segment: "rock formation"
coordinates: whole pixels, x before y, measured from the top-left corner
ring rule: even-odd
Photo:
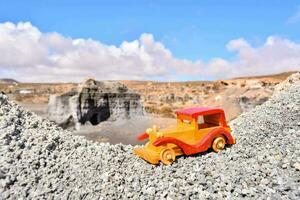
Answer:
[[[138,115],[143,115],[143,107],[140,99],[140,95],[129,89],[124,85],[115,81],[96,81],[92,79],[88,79],[76,89],[70,91],[61,95],[54,95],[50,96],[48,107],[48,115],[50,120],[55,122],[65,128],[82,124],[89,124],[96,125],[103,121],[109,120],[126,119]]]
[[[159,82],[150,82],[151,84],[143,82],[124,82],[128,87],[132,88],[140,94],[141,94],[145,109],[147,112],[157,114],[164,117],[174,117],[174,110],[182,108],[198,106],[221,106],[225,111],[227,120],[232,120],[242,113],[249,111],[257,106],[262,104],[270,98],[274,90],[275,86],[288,77],[284,77],[279,79],[271,77],[258,77],[256,78],[244,78],[227,80],[211,81],[181,82],[173,82],[169,83]]]

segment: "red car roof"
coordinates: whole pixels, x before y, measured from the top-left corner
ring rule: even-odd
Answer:
[[[224,115],[224,113],[223,109],[216,107],[192,107],[194,108],[189,108],[178,110],[175,113],[178,115],[188,115],[194,117],[196,117],[200,115],[204,115],[220,113]]]

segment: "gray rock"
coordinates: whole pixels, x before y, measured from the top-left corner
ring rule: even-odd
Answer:
[[[300,162],[299,164],[298,162],[293,165],[293,166],[296,170],[300,171]]]
[[[54,95],[50,96],[47,110],[49,119],[55,122],[64,128],[73,127],[77,128],[81,124],[87,124],[96,125],[103,121],[121,119],[127,119],[133,116],[143,115],[144,111],[140,95],[126,87],[125,85],[115,81],[96,81],[92,79],[89,79],[79,86],[77,90],[73,90],[61,95]]]

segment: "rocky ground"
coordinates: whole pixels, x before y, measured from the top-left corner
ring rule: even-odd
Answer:
[[[233,133],[237,139],[237,144],[227,148],[218,154],[211,152],[193,156],[179,158],[170,166],[159,165],[155,166],[149,164],[132,154],[133,147],[129,145],[110,145],[106,143],[94,143],[78,136],[74,136],[32,113],[26,111],[0,94],[0,199],[125,199],[129,198],[136,199],[294,199],[300,199],[300,73],[297,73],[278,86],[274,95],[269,101],[242,115],[231,123]]]

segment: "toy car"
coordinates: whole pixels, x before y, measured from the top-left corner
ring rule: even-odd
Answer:
[[[224,111],[220,108],[206,107],[196,107],[176,111],[177,119],[177,123],[175,127],[166,129],[158,130],[156,126],[151,129],[147,129],[146,133],[139,135],[137,139],[142,140],[149,138],[149,140],[144,147],[137,147],[133,150],[135,154],[152,164],[158,164],[160,161],[165,164],[168,165],[175,161],[176,156],[183,155],[190,155],[206,151],[211,148],[216,152],[222,151],[227,143],[230,145],[235,144],[235,139],[231,134],[230,128],[226,123]]]

